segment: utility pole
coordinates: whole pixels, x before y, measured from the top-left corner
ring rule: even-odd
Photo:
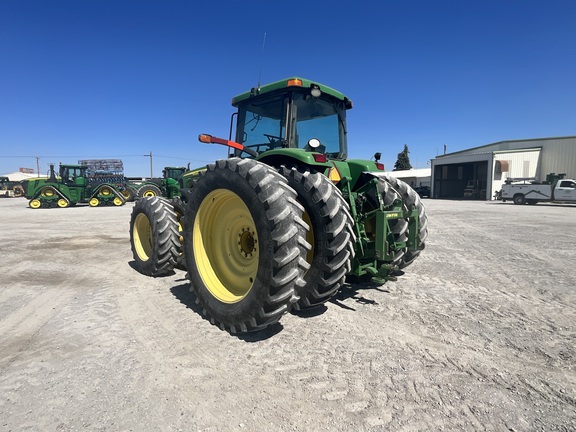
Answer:
[[[150,159],[150,178],[153,178],[153,164],[152,151],[149,151],[151,152],[147,155],[143,155],[146,157],[149,157]]]

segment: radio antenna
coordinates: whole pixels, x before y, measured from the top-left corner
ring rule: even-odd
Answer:
[[[261,54],[261,60],[258,78],[258,83],[257,87],[259,93],[260,90],[261,82],[262,62],[263,64],[264,51],[266,39],[266,31],[264,34],[262,47]]]

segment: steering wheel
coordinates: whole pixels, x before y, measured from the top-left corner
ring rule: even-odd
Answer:
[[[285,141],[282,137],[268,134],[263,134],[269,141],[269,142],[271,148],[275,148],[284,145]]]

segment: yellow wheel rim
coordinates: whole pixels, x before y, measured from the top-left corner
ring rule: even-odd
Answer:
[[[136,217],[133,228],[133,237],[135,252],[142,261],[148,261],[152,254],[152,229],[148,218],[144,213],[139,213]]]
[[[124,189],[121,193],[124,197],[125,199],[129,199],[130,197],[130,191],[126,189]]]
[[[143,193],[143,197],[154,197],[158,195],[152,190],[148,190]]]
[[[54,196],[54,190],[50,188],[45,188],[41,191],[41,195],[45,197],[50,197]]]
[[[104,196],[109,196],[111,194],[111,190],[107,187],[104,187],[100,189],[100,194]]]
[[[90,198],[89,204],[90,206],[95,207],[99,205],[99,201],[98,198],[92,198],[91,200]]]
[[[36,199],[34,199],[30,201],[29,204],[30,207],[36,209],[41,207],[41,204],[40,200]]]
[[[123,203],[122,199],[118,197],[115,197],[113,201],[114,205],[119,206],[121,206]]]
[[[68,202],[64,199],[63,200],[62,198],[57,201],[57,205],[61,208],[64,208],[68,206]]]
[[[249,292],[256,278],[258,268],[260,247],[254,221],[249,210],[243,201],[234,193],[226,189],[217,189],[206,196],[200,205],[193,225],[193,245],[196,264],[200,276],[211,294],[220,301],[224,303],[236,303],[243,299]]]

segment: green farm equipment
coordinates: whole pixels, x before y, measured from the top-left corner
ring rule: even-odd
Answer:
[[[20,182],[12,181],[7,177],[3,176],[0,176],[0,197],[19,197],[23,196],[23,189]]]
[[[182,177],[190,169],[182,167],[165,167],[163,170],[163,177],[147,180],[137,187],[136,194],[139,198],[159,196],[170,198],[178,197],[181,195],[180,190],[183,185]]]
[[[238,109],[231,124],[236,123],[235,141],[204,135],[198,136],[201,142],[229,146],[229,157],[183,175],[181,197],[171,200],[158,197],[139,200],[133,210],[130,223],[131,245],[136,266],[141,273],[152,276],[169,275],[179,263],[186,267],[193,291],[206,317],[214,324],[232,333],[255,331],[277,322],[286,311],[309,309],[325,303],[342,287],[346,279],[384,281],[394,279],[417,258],[424,246],[428,231],[425,210],[418,194],[407,184],[393,177],[385,176],[377,153],[373,160],[347,159],[346,111],[352,108],[352,102],[340,92],[316,82],[296,77],[255,88],[234,98],[231,104]]]
[[[29,199],[29,206],[34,209],[41,208],[63,208],[75,205],[79,203],[87,203],[92,207],[109,205],[120,206],[125,204],[125,199],[114,185],[107,183],[92,184],[87,178],[85,165],[70,165],[60,164],[59,169],[59,176],[55,175],[54,164],[50,164],[49,178],[38,178],[23,180],[24,196]]]

